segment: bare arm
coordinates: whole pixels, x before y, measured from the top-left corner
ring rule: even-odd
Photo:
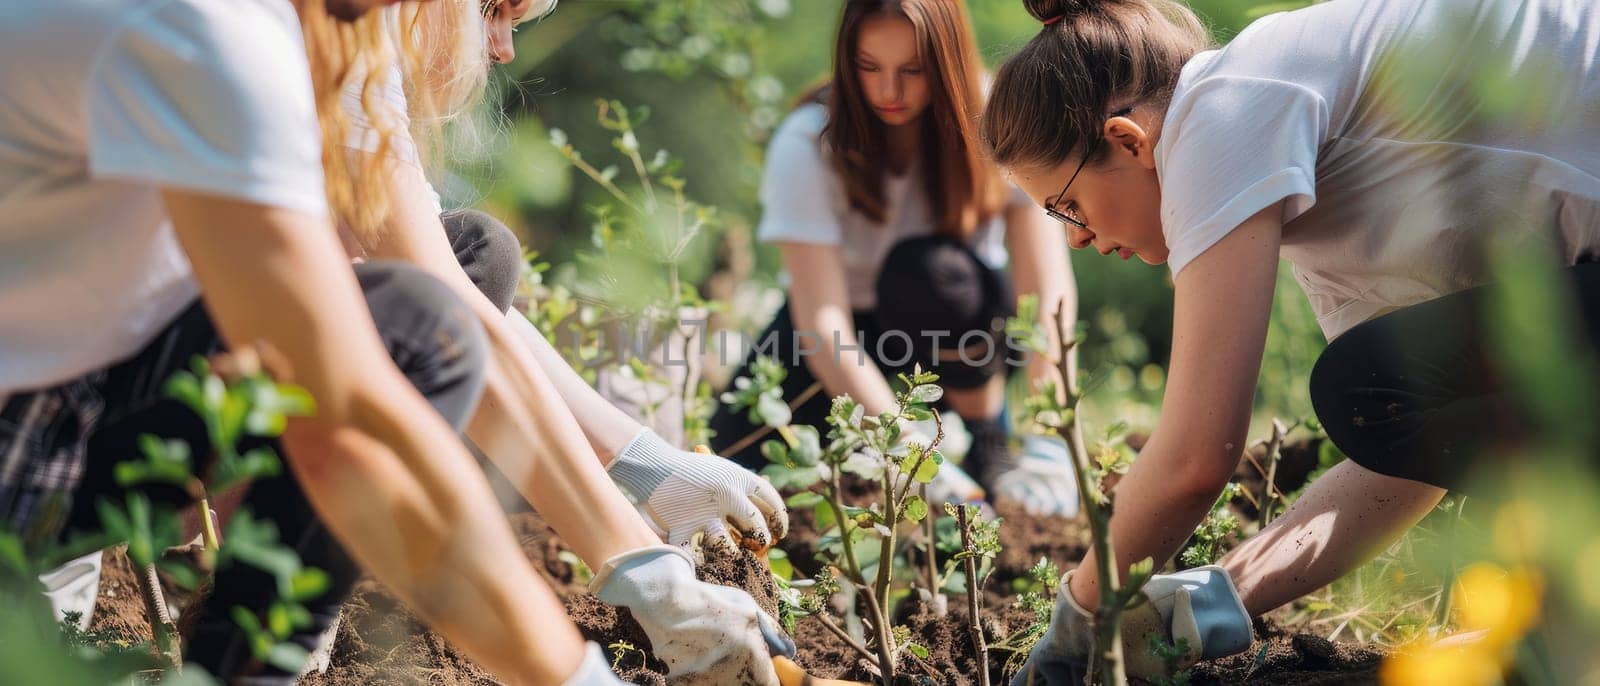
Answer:
[[[1248,427],[1272,303],[1281,234],[1281,208],[1277,203],[1249,219],[1188,265],[1177,278],[1171,366],[1160,421],[1150,440],[1116,490],[1116,505],[1111,528],[1119,570],[1148,556],[1159,566],[1176,553],[1212,504],[1238,463]],[[1093,559],[1086,559],[1072,579],[1074,597],[1088,609],[1098,606],[1098,583]]]
[[[559,683],[578,668],[583,642],[571,623],[547,620],[562,614],[561,604],[526,563],[473,460],[452,431],[390,362],[332,226],[323,218],[195,193],[168,191],[163,196],[180,240],[193,266],[208,308],[224,338],[234,347],[262,341],[282,352],[294,368],[294,381],[306,387],[319,404],[316,417],[292,420],[283,436],[287,461],[316,511],[355,559],[390,587],[445,637],[497,674],[518,683]]]
[[[789,304],[796,331],[801,335],[799,342],[810,353],[804,359],[811,372],[824,386],[829,396],[848,394],[861,403],[869,414],[892,411],[895,406],[894,394],[882,372],[871,359],[862,353],[847,293],[843,263],[837,247],[781,241],[780,246],[785,267],[792,279],[789,289]]]
[[[1046,351],[1058,351],[1061,335],[1073,335],[1072,331],[1063,332],[1056,329],[1054,316],[1058,307],[1065,307],[1063,322],[1076,323],[1078,316],[1078,296],[1065,233],[1061,225],[1031,206],[1009,208],[1005,211],[1007,248],[1017,296],[1035,294],[1038,298],[1040,319],[1048,338]],[[1036,384],[1043,380],[1060,381],[1054,352],[1047,354],[1033,354],[1027,369],[1030,381]]]
[[[462,270],[427,197],[425,180],[417,167],[396,163],[393,175],[395,204],[381,244],[368,247],[372,255],[414,262],[442,280],[472,307],[487,331],[492,356],[484,394],[467,434],[511,480],[523,496],[566,538],[580,557],[595,568],[608,559],[625,551],[660,543],[657,537],[602,469],[574,414],[523,338]]]

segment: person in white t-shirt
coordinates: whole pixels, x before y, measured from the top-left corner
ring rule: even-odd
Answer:
[[[1204,29],[1188,8],[1166,0],[1025,0],[1043,29],[1000,70],[982,128],[994,158],[1031,197],[1064,224],[1073,246],[1169,266],[1177,292],[1171,368],[1159,426],[1119,488],[1112,530],[1120,569],[1147,556],[1164,563],[1179,549],[1233,473],[1245,441],[1280,256],[1290,262],[1330,343],[1310,374],[1314,407],[1332,442],[1351,458],[1327,471],[1272,525],[1212,566],[1154,578],[1127,642],[1133,672],[1157,671],[1140,631],[1187,638],[1196,658],[1241,651],[1250,644],[1250,619],[1343,576],[1414,524],[1450,489],[1464,487],[1489,448],[1519,441],[1517,411],[1484,344],[1496,323],[1485,319],[1490,250],[1540,250],[1573,288],[1583,340],[1592,349],[1600,335],[1600,135],[1600,9],[1592,3],[1552,0],[1339,0],[1259,19],[1221,49],[1210,49]],[[1051,684],[1063,684],[1086,658],[1087,609],[1098,606],[1096,566],[1087,559],[1063,584],[1055,619],[1029,664]]]
[[[1042,303],[1065,303],[1069,320],[1076,317],[1076,293],[1067,250],[1060,233],[1003,180],[978,148],[974,127],[983,101],[983,76],[964,2],[854,0],[843,7],[829,83],[806,97],[778,128],[769,144],[760,196],[764,208],[757,237],[782,249],[788,300],[765,332],[751,342],[751,358],[769,354],[787,368],[783,398],[794,404],[793,423],[816,426],[824,436],[831,398],[848,393],[873,414],[893,409],[895,374],[920,367],[940,374],[944,406],[959,415],[972,438],[963,463],[994,500],[1012,500],[1039,514],[1076,514],[1076,489],[1060,466],[1066,452],[1047,440],[1025,441],[1022,460],[1012,454],[1004,400],[1005,372],[1023,362],[1020,344],[1005,335],[1005,319],[1015,313],[1017,295],[1037,295]],[[765,466],[754,421],[723,407],[712,420],[716,449],[752,470]],[[943,498],[974,499],[984,495],[954,464],[947,464],[934,486]],[[1030,378],[1044,381],[1057,373],[1048,355],[1035,355],[1027,366]],[[1039,316],[1054,342],[1053,306]],[[750,374],[748,361],[735,377]]]
[[[457,433],[470,421],[483,385],[486,343],[470,312],[447,287],[417,268],[379,260],[350,267],[328,216],[378,180],[325,171],[318,122],[340,121],[338,96],[316,97],[344,68],[333,45],[382,28],[370,20],[336,32],[327,14],[353,19],[385,1],[369,0],[265,0],[63,0],[53,3],[0,0],[0,63],[19,67],[0,74],[0,286],[0,487],[0,522],[27,545],[47,545],[75,529],[97,529],[94,502],[125,493],[114,477],[115,462],[136,454],[139,435],[187,440],[194,455],[206,455],[204,426],[160,389],[191,357],[263,344],[287,362],[285,373],[317,400],[315,417],[291,420],[277,447],[293,474],[253,483],[243,501],[308,563],[329,573],[330,592],[306,604],[313,620],[292,637],[302,643],[332,620],[360,565],[383,581],[456,646],[508,681],[560,684],[618,684],[599,645],[585,644],[552,592],[530,568]],[[265,613],[276,584],[246,563],[223,566],[187,640],[186,655],[223,680],[291,684],[295,676],[255,659],[250,638],[232,618],[239,609]],[[627,554],[657,543],[648,528],[638,521],[611,539],[586,541],[591,556],[610,561],[596,578],[600,594],[644,604],[661,603],[659,578]],[[627,502],[592,468],[564,486],[617,501],[606,509],[628,511]],[[156,487],[140,489],[158,503],[181,504],[183,496]]]
[[[770,658],[775,651],[792,655],[793,646],[746,592],[696,580],[692,563],[703,548],[734,549],[730,530],[764,545],[787,532],[786,514],[781,497],[769,483],[737,466],[675,448],[604,399],[577,375],[522,313],[511,309],[523,254],[514,233],[488,214],[468,209],[441,212],[439,197],[429,182],[418,150],[438,135],[437,126],[413,131],[412,121],[439,123],[469,105],[477,93],[448,86],[483,78],[489,59],[504,63],[515,57],[510,41],[484,41],[484,33],[506,37],[512,24],[535,19],[553,9],[554,3],[512,0],[485,6],[481,20],[476,0],[451,0],[398,11],[390,19],[391,46],[422,46],[427,76],[404,72],[398,59],[382,84],[378,117],[362,115],[363,83],[351,82],[342,95],[354,122],[344,143],[365,170],[376,160],[391,203],[380,225],[368,232],[352,227],[350,244],[365,259],[395,259],[418,265],[448,285],[466,304],[488,333],[490,364],[485,377],[485,394],[466,432],[518,492],[574,545],[575,551],[597,570],[628,564],[628,575],[653,589],[647,598],[616,585],[596,587],[601,600],[630,608],[674,678],[710,683],[777,684]],[[646,525],[642,512],[671,545],[643,546],[613,560],[597,556],[594,542],[631,538]],[[622,498],[596,498],[588,481],[604,467],[629,498],[641,505],[638,512]],[[382,147],[380,129],[392,133]]]

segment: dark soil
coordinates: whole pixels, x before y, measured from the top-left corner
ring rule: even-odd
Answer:
[[[345,607],[327,672],[301,680],[307,686],[348,686],[356,684],[492,684],[499,683],[432,632],[373,580],[363,581]],[[1258,644],[1244,654],[1194,666],[1194,684],[1374,684],[1382,652],[1365,646],[1331,643],[1311,635],[1293,633],[1270,624],[1258,624]],[[561,553],[567,549],[534,514],[513,514],[512,523],[530,560],[562,599],[584,637],[606,647],[624,679],[634,683],[665,686],[665,665],[650,654],[650,642],[628,612],[604,605],[587,592],[585,581]],[[1042,556],[1065,568],[1080,558],[1088,543],[1086,528],[1074,520],[1033,517],[1002,507],[1002,553],[985,588],[986,641],[991,644],[1031,623],[1031,614],[1016,606],[1012,581],[1021,577]],[[908,600],[901,614],[915,641],[929,650],[929,658],[902,658],[903,684],[973,685],[976,666],[968,625],[965,597],[951,597],[947,614],[940,617]],[[108,555],[93,627],[139,640],[149,636],[130,563],[120,552]],[[815,619],[801,618],[794,633],[800,650],[796,661],[814,676],[868,681],[875,675],[856,651],[829,632]],[[749,590],[763,607],[776,615],[776,591],[760,559],[741,550],[736,557],[715,558],[700,570],[700,578]],[[797,569],[817,569],[812,554],[816,533],[809,527],[809,513],[794,512],[792,534],[783,543]],[[1009,655],[991,650],[991,683],[1004,684],[1002,668]]]

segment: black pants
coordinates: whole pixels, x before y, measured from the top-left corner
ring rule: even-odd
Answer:
[[[521,277],[522,255],[520,242],[511,230],[493,216],[474,210],[466,209],[446,212],[440,218],[458,261],[471,280],[500,311],[506,311],[511,307]]]
[[[1315,411],[1333,443],[1354,461],[1374,471],[1454,490],[1463,487],[1480,461],[1493,458],[1496,450],[1527,438],[1517,404],[1509,394],[1485,343],[1496,323],[1487,318],[1486,305],[1492,285],[1463,291],[1384,315],[1350,329],[1327,347],[1312,370],[1310,388]],[[1564,275],[1576,293],[1579,332],[1591,349],[1600,350],[1600,263],[1586,263],[1565,269]]]
[[[1014,314],[1014,296],[1007,276],[984,265],[966,245],[944,237],[931,236],[905,240],[895,246],[887,257],[877,283],[877,308],[872,311],[855,311],[853,317],[861,350],[840,352],[841,364],[874,364],[893,385],[897,372],[910,373],[916,365],[939,374],[942,387],[957,389],[978,388],[1020,361],[1020,351],[1004,339],[1004,320]],[[734,378],[750,375],[750,364],[757,355],[771,355],[788,369],[782,387],[784,399],[792,404],[817,381],[804,359],[819,343],[814,335],[798,334],[787,303],[757,340]],[[757,440],[731,453],[724,451],[760,429],[744,412],[735,413],[720,404],[710,423],[715,451],[753,471],[767,464]],[[829,429],[825,420],[831,406],[831,394],[822,390],[794,408],[792,424],[815,426],[824,437]],[[958,348],[965,341],[966,358],[942,359]]]

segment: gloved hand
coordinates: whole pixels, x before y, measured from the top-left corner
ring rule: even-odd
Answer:
[[[599,645],[593,642],[587,642],[585,652],[585,657],[578,671],[564,682],[562,686],[602,686],[625,685],[611,670],[604,652]]]
[[[668,542],[691,550],[698,534],[703,534],[702,546],[731,549],[735,543],[729,532],[729,522],[751,545],[764,548],[788,533],[788,515],[782,498],[770,483],[734,463],[716,456],[691,453],[671,446],[649,429],[643,430],[606,468],[614,482],[630,497]]]
[[[638,549],[613,557],[601,566],[589,587],[602,602],[629,609],[651,641],[653,653],[667,664],[670,678],[677,683],[778,685],[771,658],[774,654],[793,658],[795,645],[747,593],[734,588],[697,581],[688,555],[676,546],[661,545]]]
[[[1186,640],[1190,652],[1177,664],[1180,669],[1202,659],[1212,659],[1245,651],[1252,642],[1252,623],[1231,580],[1221,567],[1210,565],[1168,575],[1154,575],[1142,590],[1146,600],[1123,612],[1121,621],[1124,660],[1128,676],[1148,679],[1158,676],[1170,677],[1165,662],[1150,653],[1148,635],[1154,634],[1171,646],[1179,639]],[[1074,686],[1083,683],[1094,641],[1092,615],[1075,601],[1068,585],[1071,571],[1062,577],[1052,623],[1010,685],[1021,686],[1031,683],[1035,686]]]
[[[1023,436],[1021,454],[1008,470],[998,472],[992,476],[991,495],[995,503],[1010,502],[1021,505],[1028,514],[1038,516],[1077,517],[1080,505],[1075,473],[1066,444],[1057,437]]]

